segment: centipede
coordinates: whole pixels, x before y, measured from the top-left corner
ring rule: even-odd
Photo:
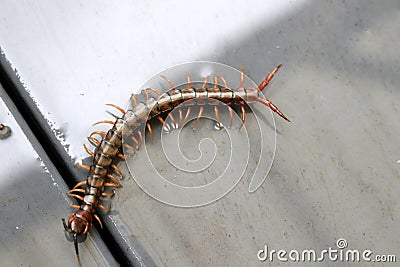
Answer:
[[[140,92],[145,96],[144,101],[138,101],[135,93],[129,98],[134,107],[126,110],[114,104],[105,104],[117,109],[122,115],[113,120],[105,120],[99,121],[93,124],[108,124],[112,126],[108,131],[94,131],[87,137],[89,142],[95,147],[93,151],[84,144],[84,148],[92,159],[91,165],[75,164],[75,165],[88,171],[86,179],[76,184],[72,189],[67,192],[68,196],[76,198],[81,205],[73,204],[69,205],[77,210],[70,215],[68,220],[62,219],[63,225],[66,232],[72,235],[77,259],[81,267],[78,245],[78,236],[86,237],[96,220],[101,229],[103,224],[98,214],[99,210],[110,210],[101,202],[106,198],[111,198],[115,194],[113,189],[122,187],[121,180],[125,177],[115,162],[127,157],[125,150],[135,151],[139,149],[144,137],[140,128],[145,126],[152,141],[153,133],[150,121],[156,119],[165,125],[165,116],[170,116],[171,121],[182,127],[186,121],[191,111],[192,105],[186,106],[186,114],[179,109],[179,118],[173,118],[170,113],[174,108],[187,101],[199,104],[198,114],[194,124],[195,128],[201,117],[207,100],[212,100],[216,103],[222,103],[229,108],[230,120],[230,127],[232,123],[232,108],[234,105],[241,114],[241,128],[246,121],[246,113],[245,104],[249,105],[259,102],[273,111],[286,121],[291,122],[272,102],[263,96],[263,92],[282,65],[281,63],[271,71],[257,87],[244,88],[244,69],[241,67],[239,87],[235,89],[229,88],[227,83],[223,76],[214,76],[211,82],[207,76],[198,88],[193,86],[189,74],[183,88],[177,88],[171,80],[163,76],[170,88],[167,92],[161,94],[157,89],[147,88]],[[215,119],[219,122],[219,106],[214,104]],[[133,146],[122,141],[127,138],[132,141]]]

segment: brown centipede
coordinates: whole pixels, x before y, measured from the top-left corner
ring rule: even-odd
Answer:
[[[170,111],[182,103],[189,100],[196,100],[200,107],[194,126],[194,129],[202,115],[204,104],[208,98],[229,105],[230,119],[232,125],[232,105],[239,105],[241,113],[241,128],[246,119],[245,103],[250,104],[258,102],[268,107],[286,121],[290,121],[271,101],[261,97],[262,93],[282,65],[278,65],[266,77],[257,88],[244,88],[244,72],[241,68],[240,83],[237,89],[229,89],[226,80],[221,76],[215,76],[211,87],[207,77],[199,88],[193,88],[189,74],[187,77],[186,88],[178,89],[168,78],[163,77],[169,84],[170,90],[163,94],[152,88],[148,88],[142,91],[146,99],[139,103],[135,95],[131,95],[131,101],[135,104],[133,108],[126,111],[120,107],[112,104],[108,104],[121,112],[122,116],[113,121],[107,120],[97,122],[93,125],[101,123],[111,124],[112,128],[106,132],[100,131],[94,131],[88,137],[89,142],[96,147],[94,151],[90,151],[88,147],[84,145],[85,149],[93,159],[91,166],[75,164],[79,167],[86,169],[88,173],[87,179],[79,183],[66,193],[82,202],[80,205],[70,205],[78,210],[71,214],[67,222],[63,219],[64,229],[73,236],[76,255],[80,264],[77,236],[86,236],[92,226],[94,218],[102,228],[102,223],[95,209],[109,210],[101,202],[101,197],[112,197],[114,193],[110,193],[105,189],[121,187],[120,179],[124,178],[121,170],[114,164],[117,158],[126,158],[122,153],[123,146],[129,150],[138,150],[144,138],[139,127],[145,124],[151,139],[153,139],[153,132],[149,122],[152,118],[156,118],[165,126],[165,122],[161,115],[171,116]],[[180,127],[186,122],[192,106],[188,105],[185,117],[180,110],[178,123],[172,116],[171,121]],[[219,123],[218,105],[214,105],[214,110],[217,123]],[[123,143],[124,137],[129,137],[133,145]],[[95,135],[102,136],[101,140],[94,138]],[[218,84],[218,80],[222,80],[222,85]]]

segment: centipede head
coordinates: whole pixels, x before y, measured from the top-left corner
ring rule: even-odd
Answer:
[[[66,223],[64,218],[62,218],[63,225],[66,232],[67,232],[73,236],[73,238],[75,250],[79,265],[81,266],[80,258],[79,256],[78,241],[78,237],[81,236],[87,237],[86,236],[91,227],[92,223],[92,217],[90,213],[86,211],[82,210],[77,210],[76,212],[71,214],[69,218],[67,223]]]

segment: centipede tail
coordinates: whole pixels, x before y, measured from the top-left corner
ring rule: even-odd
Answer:
[[[229,112],[231,128],[233,115],[232,106],[239,105],[241,114],[241,124],[239,129],[244,125],[246,118],[245,103],[250,104],[258,102],[268,107],[286,121],[290,121],[271,101],[264,98],[262,93],[281,66],[279,64],[260,84],[257,88],[244,88],[244,72],[241,68],[239,86],[236,90],[229,89],[226,80],[221,76],[215,76],[212,84],[209,88],[208,77],[206,77],[201,87],[195,89],[189,75],[185,76],[187,80],[186,88],[177,89],[172,81],[166,77],[162,76],[169,85],[171,90],[163,94],[152,88],[146,88],[140,92],[145,96],[145,101],[139,102],[133,93],[130,98],[134,107],[126,111],[115,104],[106,104],[118,110],[123,115],[114,121],[108,120],[98,121],[92,125],[105,124],[113,125],[109,131],[94,131],[88,137],[88,141],[96,147],[92,152],[85,144],[83,149],[93,158],[91,166],[79,164],[74,165],[89,171],[86,180],[80,182],[66,194],[77,199],[82,203],[78,205],[70,205],[78,210],[71,214],[67,222],[62,219],[65,230],[73,236],[76,255],[79,263],[81,265],[79,254],[77,237],[88,233],[91,228],[94,218],[102,228],[102,223],[96,212],[97,209],[110,210],[100,202],[102,197],[108,198],[113,196],[114,192],[110,193],[106,190],[122,187],[123,172],[114,164],[118,158],[123,159],[139,150],[144,138],[140,127],[145,126],[148,130],[151,141],[153,141],[153,131],[149,121],[153,118],[157,118],[163,126],[169,128],[162,116],[167,114],[175,127],[182,127],[188,119],[194,103],[200,106],[193,128],[196,128],[203,113],[205,104],[214,105],[214,111],[217,123],[220,125],[219,107],[217,103],[221,102],[227,105]],[[175,119],[170,111],[178,106],[179,120]],[[131,144],[126,143],[122,144],[122,139],[128,136]],[[191,104],[184,105],[186,113],[182,111],[180,104],[186,102]],[[123,146],[125,150],[125,155],[121,153]],[[221,80],[222,86],[217,82]]]

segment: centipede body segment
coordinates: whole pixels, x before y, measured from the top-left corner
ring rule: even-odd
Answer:
[[[93,158],[91,166],[78,164],[76,165],[89,171],[86,180],[79,183],[66,194],[76,198],[81,201],[81,205],[70,205],[78,210],[71,214],[67,222],[63,221],[65,230],[73,235],[76,254],[80,263],[77,241],[77,236],[87,235],[95,219],[102,228],[102,223],[96,212],[97,209],[109,210],[101,202],[102,197],[112,197],[113,193],[108,192],[107,188],[115,188],[122,187],[120,180],[123,179],[123,172],[114,164],[117,158],[124,158],[128,155],[122,155],[122,147],[134,153],[139,149],[144,137],[140,129],[141,125],[146,125],[150,138],[153,139],[153,133],[149,121],[153,118],[157,118],[162,124],[166,124],[161,115],[166,114],[171,117],[171,121],[181,127],[186,121],[193,105],[199,105],[199,112],[194,127],[198,124],[202,115],[204,104],[214,105],[215,118],[219,124],[218,102],[224,103],[229,106],[236,105],[240,106],[242,126],[246,118],[245,103],[250,104],[258,102],[268,107],[288,122],[289,120],[271,101],[262,97],[262,92],[282,65],[279,65],[265,78],[257,88],[244,88],[244,73],[242,68],[239,88],[233,90],[229,88],[223,76],[215,76],[213,84],[209,86],[207,77],[201,87],[193,89],[189,74],[187,77],[186,88],[178,89],[167,77],[163,77],[168,83],[171,89],[163,94],[152,88],[142,89],[142,94],[146,97],[145,101],[139,102],[134,94],[131,98],[134,108],[127,111],[113,104],[106,105],[116,108],[122,115],[114,121],[106,120],[100,121],[94,124],[104,123],[112,125],[111,129],[106,132],[102,131],[95,131],[88,136],[88,141],[96,147],[93,152],[84,144],[86,152]],[[186,113],[179,108],[179,118],[173,118],[169,112],[176,107],[184,102],[191,103],[186,105]],[[129,137],[133,144],[123,144],[123,138]],[[232,123],[232,109],[229,108],[230,116],[230,126]],[[217,82],[221,80],[222,86]]]

